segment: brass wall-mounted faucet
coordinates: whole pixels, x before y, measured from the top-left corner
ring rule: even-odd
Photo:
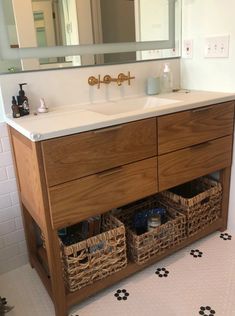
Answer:
[[[100,75],[98,75],[98,78],[92,76],[88,78],[88,84],[92,86],[96,85],[96,84],[98,85],[98,89],[100,88],[100,84],[102,83],[106,84],[110,84],[112,82],[116,82],[118,86],[121,86],[123,81],[128,81],[128,85],[130,85],[131,81],[131,79],[135,79],[135,77],[130,75],[130,72],[128,72],[128,75],[126,75],[123,73],[119,73],[118,77],[117,78],[113,78],[109,75],[105,75],[103,78],[103,80],[100,80]]]
[[[101,84],[100,75],[98,75],[98,78],[93,77],[95,76],[90,76],[88,79],[88,84],[92,86],[96,85],[97,83],[98,87],[99,90],[100,86],[100,82]]]
[[[132,84],[131,83],[130,79],[131,81],[131,79],[135,79],[135,76],[131,76],[129,71],[128,70],[128,75],[126,75],[122,73],[121,72],[118,76],[118,80],[120,80],[120,82],[127,81],[128,81],[128,85]]]

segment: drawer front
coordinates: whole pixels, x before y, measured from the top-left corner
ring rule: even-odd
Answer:
[[[171,153],[166,154],[158,157],[159,175],[159,192],[164,190],[194,179],[201,176],[211,173],[229,166],[231,165],[232,147],[232,136],[228,136],[212,141],[211,141],[198,145],[194,146]]]
[[[159,155],[187,147],[214,139],[232,134],[233,132],[234,102],[229,102],[196,109],[164,116],[158,118],[158,133],[159,137],[158,144],[158,153]]]
[[[49,189],[50,206],[51,212],[52,224],[55,229],[68,226],[83,220],[89,217],[103,213],[113,208],[118,207],[147,196],[157,192],[157,157],[148,159],[116,168],[67,183],[56,186]]]
[[[112,127],[54,139],[42,142],[42,148],[45,168],[47,181],[48,186],[52,186],[86,176],[119,166],[140,160],[156,156],[157,146],[156,141],[156,118],[149,119],[133,122]]]

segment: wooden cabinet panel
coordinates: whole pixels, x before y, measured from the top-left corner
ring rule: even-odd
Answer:
[[[21,200],[24,205],[41,228],[44,225],[45,219],[44,209],[43,192],[41,185],[39,165],[36,149],[36,145],[12,128],[10,126],[9,128],[14,156],[16,171],[18,178],[18,186]]]
[[[173,152],[158,157],[159,175],[159,192],[186,182],[196,178],[210,173],[227,167],[231,165],[232,149],[232,135],[215,140]]]
[[[49,189],[49,195],[51,211],[52,224],[55,229],[68,226],[83,220],[89,217],[103,213],[113,208],[118,207],[153,194],[157,192],[157,157],[152,158],[113,169],[56,186]]]
[[[140,160],[156,156],[157,147],[156,140],[156,118],[151,118],[112,127],[84,133],[63,137],[42,142],[42,148],[45,166],[45,170],[48,186],[52,186],[76,179],[112,168]]]
[[[163,116],[158,118],[158,153],[159,155],[204,142],[210,140],[232,134],[233,132],[234,102],[227,102],[220,104],[177,113]]]

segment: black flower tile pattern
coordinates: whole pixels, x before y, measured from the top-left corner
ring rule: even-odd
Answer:
[[[3,316],[14,308],[13,306],[9,306],[7,305],[7,301],[5,297],[0,297],[0,316]]]
[[[6,305],[7,303],[6,299],[7,298],[3,297],[4,298],[0,297],[0,304],[2,305]]]
[[[201,250],[196,249],[195,250],[191,250],[190,252],[190,256],[191,255],[195,258],[202,257],[203,253],[204,252],[199,251]]]
[[[205,306],[201,306],[199,312],[200,315],[209,316],[214,316],[216,314],[215,310],[214,310],[209,306],[203,307]]]
[[[123,300],[127,300],[127,299],[129,295],[129,293],[125,290],[127,289],[121,289],[123,290],[118,289],[114,295],[117,299],[119,301]]]
[[[168,269],[167,271],[166,268],[158,268],[155,273],[156,274],[160,277],[162,278],[163,277],[167,277],[169,273]]]
[[[220,236],[221,239],[226,240],[231,240],[232,238],[232,236],[227,233],[221,233]]]

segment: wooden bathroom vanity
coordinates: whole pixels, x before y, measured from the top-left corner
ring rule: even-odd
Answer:
[[[110,126],[53,138],[40,140],[35,142],[24,136],[13,127],[9,126],[17,174],[30,262],[37,271],[55,305],[56,316],[65,316],[71,306],[82,301],[103,289],[136,272],[199,239],[217,230],[225,230],[227,226],[229,191],[232,157],[234,116],[234,100],[217,103],[213,102],[187,109],[174,111],[160,116],[154,116]],[[96,215],[102,214],[113,208],[119,207],[124,205],[219,170],[219,178],[223,188],[221,217],[216,221],[196,235],[185,240],[180,244],[151,259],[148,263],[140,265],[129,261],[126,268],[108,277],[74,292],[68,292],[64,285],[57,230],[74,224]],[[35,232],[38,226],[43,233],[45,240],[45,248],[39,247]]]

